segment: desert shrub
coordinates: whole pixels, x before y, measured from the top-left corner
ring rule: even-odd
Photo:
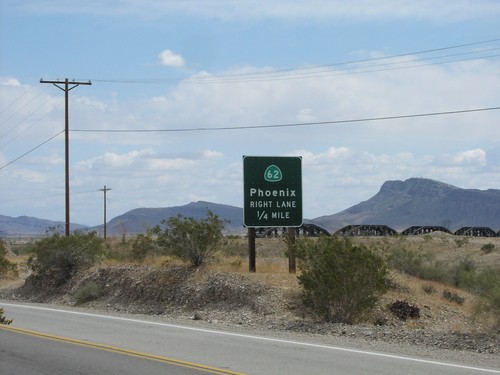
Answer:
[[[11,243],[10,245],[10,249],[14,254],[18,256],[20,255],[24,255],[28,254],[30,246],[30,244],[28,243]]]
[[[123,261],[129,260],[132,256],[132,247],[133,241],[131,240],[124,241],[120,238],[108,238],[104,244],[106,251],[106,258],[110,260]]]
[[[301,273],[298,277],[299,283],[303,289],[304,302],[324,317],[328,321],[350,323],[354,322],[377,302],[379,296],[387,290],[387,270],[384,260],[373,251],[362,245],[355,245],[347,238],[328,237],[324,236],[316,240],[305,238],[299,239],[296,243],[297,255],[300,259],[299,266]]]
[[[220,219],[219,217],[209,210],[205,219],[197,220],[191,217],[185,217],[179,214],[177,217],[172,217],[161,222],[167,225],[166,229],[162,231],[158,226],[154,228],[153,232],[157,235],[157,242],[159,246],[169,251],[183,259],[190,261],[194,267],[199,267],[215,252],[222,238],[222,230],[224,229],[225,221]]]
[[[427,294],[434,294],[436,291],[435,287],[431,284],[424,284],[422,287],[423,291]]]
[[[6,258],[7,250],[7,246],[4,240],[0,238],[0,277],[2,276],[13,275],[17,275],[17,265],[11,262],[7,259]]]
[[[403,246],[395,248],[387,255],[387,265],[391,268],[406,274],[426,280],[433,280],[443,282],[449,282],[449,271],[447,266],[442,262],[437,261],[434,255],[420,250],[416,251],[410,250]]]
[[[146,234],[138,234],[134,240],[132,246],[131,257],[136,260],[143,261],[148,254],[154,253],[157,248],[156,242],[154,238],[152,237],[152,233],[148,231]]]
[[[6,325],[10,325],[13,321],[12,319],[8,319],[4,316],[4,312],[3,308],[0,308],[0,324]]]
[[[248,253],[248,246],[247,242],[242,240],[239,236],[233,235],[224,236],[222,240],[221,247],[221,253],[225,256],[246,256]]]
[[[420,318],[420,310],[417,306],[409,304],[406,300],[400,301],[402,300],[397,300],[390,305],[389,310],[395,315],[402,320],[406,320],[409,318]]]
[[[103,292],[103,287],[95,282],[90,282],[85,284],[79,288],[77,290],[72,297],[73,301],[77,304],[79,304],[97,299],[102,296]]]
[[[82,269],[89,268],[104,257],[105,252],[103,244],[103,240],[98,237],[95,232],[86,234],[76,233],[69,236],[62,236],[58,234],[45,238],[34,243],[29,253],[28,266],[32,271],[34,281],[41,281],[55,287],[59,286],[67,282],[75,272]]]
[[[433,241],[433,237],[431,235],[427,234],[423,236],[424,240],[424,242],[431,242]]]
[[[238,258],[236,259],[230,263],[231,267],[237,270],[241,268],[243,264],[243,260],[240,258]]]
[[[455,241],[456,245],[460,248],[464,246],[469,244],[470,242],[469,238],[465,237],[461,237],[463,238],[456,238]]]
[[[452,281],[454,286],[461,288],[468,289],[474,289],[475,280],[476,276],[476,267],[474,261],[468,257],[459,260],[456,264],[451,267],[450,273],[452,277]]]
[[[484,269],[476,274],[475,283],[473,291],[481,297],[481,299],[476,305],[476,310],[479,312],[490,312],[493,316],[496,322],[496,327],[500,332],[500,267],[497,266]]]
[[[482,253],[488,254],[493,252],[495,248],[495,245],[493,243],[489,243],[482,246],[481,249],[484,252]]]
[[[461,296],[457,293],[452,292],[448,290],[444,290],[443,293],[443,298],[444,298],[449,301],[454,302],[461,305],[464,303],[465,299],[465,298]]]

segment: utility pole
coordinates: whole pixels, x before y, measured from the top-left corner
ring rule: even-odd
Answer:
[[[90,81],[86,82],[82,82],[70,81],[66,78],[64,81],[58,80],[45,80],[41,79],[39,83],[48,83],[52,84],[61,90],[65,92],[65,206],[66,210],[65,221],[66,227],[65,232],[66,236],[70,236],[70,204],[69,181],[69,91],[80,85],[89,85],[93,84]]]
[[[106,227],[107,223],[106,214],[106,192],[112,189],[108,188],[106,188],[105,184],[103,189],[99,189],[99,191],[103,191],[104,195],[104,240],[106,240]]]

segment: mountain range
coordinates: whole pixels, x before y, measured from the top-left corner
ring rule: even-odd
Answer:
[[[65,230],[65,222],[61,221],[54,221],[32,217],[27,216],[13,217],[2,215],[0,215],[0,237],[19,235],[39,235],[44,234],[49,231],[58,231],[63,234]],[[72,224],[71,228],[74,230],[86,229],[88,226],[77,224]]]
[[[192,202],[187,205],[163,208],[142,208],[134,209],[114,218],[107,223],[107,233],[114,235],[124,235],[142,233],[157,225],[161,225],[162,221],[179,214],[185,217],[192,217],[197,220],[206,218],[208,209],[223,219],[227,220],[225,227],[228,232],[241,232],[243,225],[243,209],[238,207],[201,201],[196,202]]]
[[[481,190],[460,188],[438,181],[421,178],[411,178],[404,181],[386,181],[376,195],[369,199],[338,213],[303,221],[316,224],[332,233],[346,225],[361,224],[370,224],[387,225],[399,231],[414,225],[441,225],[453,230],[466,226],[485,226],[497,231],[500,227],[500,190],[496,189]],[[233,206],[200,201],[181,206],[161,208],[140,208],[134,209],[114,218],[107,223],[107,235],[112,236],[132,235],[142,233],[172,216],[180,215],[197,219],[205,218],[208,210],[228,221],[225,229],[231,233],[243,233],[243,209]],[[64,228],[64,223],[23,216],[16,218],[0,215],[0,236],[43,234],[48,227]],[[86,227],[72,223],[72,230],[77,229],[94,230],[102,234],[102,225],[97,227]]]
[[[369,199],[334,215],[324,216],[314,219],[316,224],[329,230],[338,229],[350,224],[382,224],[387,225],[399,231],[414,225],[438,225],[448,227],[453,230],[466,226],[485,226],[496,230],[500,229],[500,190],[496,189],[481,190],[473,189],[463,189],[438,181],[420,178],[412,178],[404,181],[386,181],[376,195]]]

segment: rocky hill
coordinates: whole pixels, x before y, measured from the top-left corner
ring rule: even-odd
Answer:
[[[453,231],[465,226],[486,226],[496,231],[500,230],[500,189],[480,190],[459,188],[442,182],[420,178],[412,178],[404,181],[388,181],[383,184],[379,192],[371,198],[339,213],[303,221],[317,224],[332,233],[346,225],[365,224],[387,225],[399,231],[414,225],[435,225],[446,226]],[[245,233],[243,226],[243,209],[235,206],[199,201],[180,206],[159,208],[136,208],[110,220],[107,225],[107,233],[111,236],[133,235],[139,233],[143,233],[148,229],[160,224],[162,220],[179,214],[197,219],[205,218],[208,210],[229,221],[225,226],[228,233]],[[26,217],[14,218],[0,215],[0,236],[23,234],[44,234],[48,227],[64,227],[64,223]],[[103,233],[102,225],[87,229]],[[72,224],[72,229],[85,229],[82,225]]]
[[[65,223],[61,221],[55,221],[49,220],[26,216],[14,217],[0,215],[0,238],[4,236],[31,235],[45,234],[47,230],[52,228],[64,234]],[[87,226],[72,223],[71,226],[72,230],[79,229],[85,229]]]
[[[385,182],[378,193],[371,198],[339,213],[314,219],[315,223],[332,232],[346,225],[355,224],[382,224],[390,226],[397,230],[402,230],[413,225],[436,225],[449,226],[452,231],[465,226],[486,226],[496,230],[500,229],[500,190],[494,189],[484,190],[464,189],[429,179],[419,178],[412,178],[404,181],[389,181]]]
[[[147,230],[157,225],[160,225],[163,220],[179,214],[185,217],[192,217],[198,220],[206,218],[208,210],[219,216],[222,219],[228,220],[225,227],[228,232],[241,232],[243,229],[243,212],[242,208],[226,205],[213,203],[202,201],[192,202],[186,205],[180,206],[160,208],[140,208],[129,211],[124,214],[114,218],[107,224],[107,233],[113,236],[127,235],[132,234],[143,233]],[[90,229],[97,230],[99,227]]]

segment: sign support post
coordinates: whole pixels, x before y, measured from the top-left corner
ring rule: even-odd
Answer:
[[[303,221],[302,212],[302,182],[301,167],[302,161],[301,157],[271,157],[243,156],[244,192],[244,208],[243,213],[244,217],[243,224],[248,228],[249,248],[249,272],[255,272],[255,228],[270,227],[287,227],[289,243],[289,271],[294,274],[296,270],[295,253],[295,228],[301,226]]]
[[[289,227],[288,230],[288,244],[289,266],[289,273],[296,273],[296,264],[295,243],[295,227]]]
[[[256,232],[254,227],[249,227],[248,230],[248,238],[249,260],[249,272],[254,273],[256,272],[256,248],[255,244],[256,238]]]

